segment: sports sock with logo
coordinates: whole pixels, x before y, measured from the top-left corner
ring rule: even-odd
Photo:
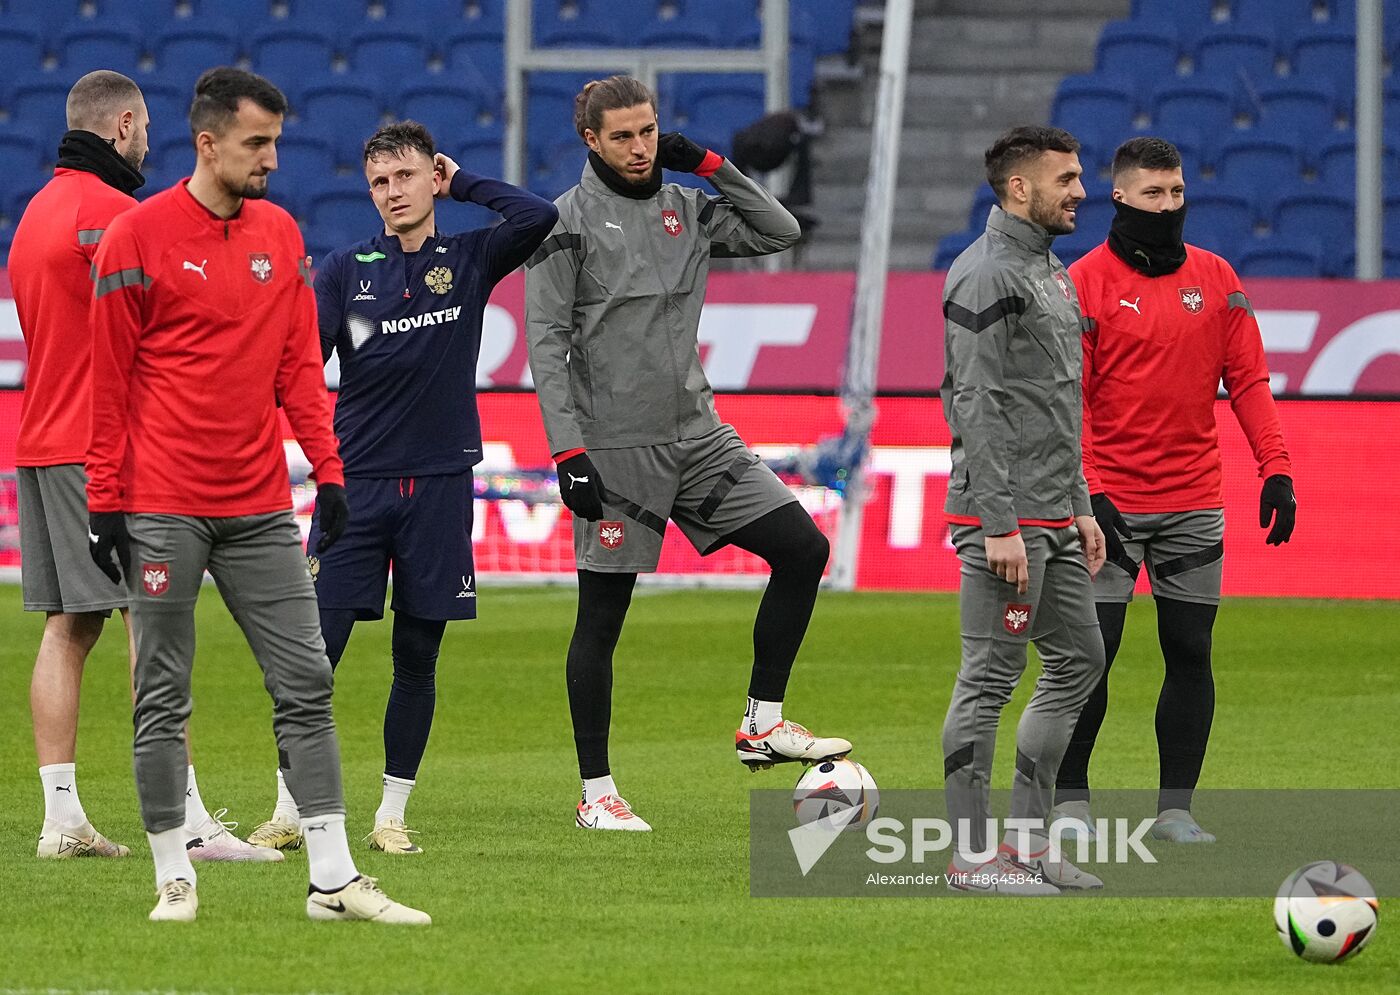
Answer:
[[[187,790],[185,796],[185,827],[190,833],[198,832],[212,819],[202,801],[197,784],[194,765],[190,764],[187,769]]]
[[[1165,664],[1165,675],[1156,711],[1155,723],[1160,765],[1159,812],[1171,809],[1189,810],[1194,789],[1199,779],[1212,723],[1215,698],[1211,661],[1212,633],[1218,606],[1157,598],[1159,638]]]
[[[393,679],[386,708],[383,732],[385,755],[385,774],[410,783],[415,778],[430,734],[435,706],[435,670],[446,622],[442,620],[427,620],[395,611],[392,634]]]
[[[274,812],[274,817],[299,825],[300,819],[298,807],[286,784],[282,770],[279,768],[276,773],[277,789],[277,800]]]
[[[635,573],[608,573],[578,570],[579,596],[577,618],[567,655],[566,676],[570,709],[581,779],[598,779],[609,775],[608,738],[610,726],[613,656],[627,612],[636,578]]]
[[[415,780],[399,778],[387,774],[383,775],[383,792],[381,804],[375,814],[375,824],[381,823],[387,819],[404,820],[406,803],[415,784]]]
[[[88,821],[78,797],[74,763],[44,765],[38,768],[44,792],[46,823],[53,823],[62,828],[77,828]]]
[[[186,844],[187,834],[183,826],[156,833],[147,833],[155,864],[156,888],[160,887],[167,882],[176,878],[184,878],[192,884],[196,884],[196,874],[188,855]]]
[[[585,805],[590,805],[607,796],[617,794],[617,789],[611,775],[606,775],[599,777],[582,779],[583,801]]]
[[[782,722],[782,701],[762,701],[749,696],[740,729],[750,735],[766,732]]]
[[[307,852],[311,885],[319,891],[333,892],[341,889],[358,875],[350,853],[345,830],[345,817],[341,813],[303,818],[302,824],[305,846]]]

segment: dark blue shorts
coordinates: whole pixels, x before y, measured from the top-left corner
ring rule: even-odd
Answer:
[[[308,541],[308,560],[321,609],[354,610],[358,620],[382,619],[389,571],[392,565],[394,585],[392,610],[431,620],[475,619],[477,599],[471,541],[473,514],[473,479],[471,471],[462,474],[408,478],[346,478],[350,523],[341,538],[321,556],[314,552],[321,535],[318,519],[314,514]]]

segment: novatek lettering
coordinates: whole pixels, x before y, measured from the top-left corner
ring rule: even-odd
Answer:
[[[385,320],[381,322],[381,330],[383,334],[394,334],[425,326],[434,325],[457,320],[462,309],[460,305],[448,308],[402,318]]]

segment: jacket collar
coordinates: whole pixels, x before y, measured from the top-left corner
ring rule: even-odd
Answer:
[[[196,222],[221,231],[226,226],[237,226],[241,224],[246,206],[246,199],[235,214],[226,219],[216,215],[194,197],[187,188],[191,177],[185,177],[176,183],[172,189],[175,199],[181,206]]]
[[[996,231],[1007,236],[1033,252],[1043,254],[1048,252],[1055,237],[1039,225],[1005,211],[1000,205],[994,205],[991,210],[987,224],[987,230]]]
[[[585,159],[580,184],[590,195],[621,199],[652,200],[659,192],[659,188],[650,192],[643,198],[634,197],[626,198],[609,187],[595,171],[595,167],[591,159]]]
[[[372,240],[372,245],[376,249],[390,255],[405,255],[399,236],[387,234],[381,227]],[[442,230],[436,229],[423,243],[418,252],[428,251],[435,247],[442,237]]]

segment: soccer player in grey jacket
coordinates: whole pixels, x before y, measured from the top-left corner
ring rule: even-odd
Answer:
[[[717,415],[698,353],[698,328],[710,257],[758,256],[784,250],[801,236],[796,221],[774,198],[719,156],[674,133],[660,136],[654,95],[631,76],[590,82],[576,98],[575,128],[590,151],[581,182],[556,200],[561,219],[526,267],[527,335],[531,367],[551,451],[558,467],[562,500],[573,514],[579,588],[578,618],[567,656],[567,682],[583,791],[575,822],[587,829],[648,830],[616,789],[608,761],[613,656],[638,573],[656,570],[668,517],[703,555],[731,544],[764,558],[773,572],[756,618],[749,700],[735,741],[739,760],[754,769],[792,761],[813,762],[850,751],[847,740],[817,737],[782,716],[781,706],[791,668],[807,627],[829,551],[828,542],[789,490]],[[663,167],[708,177],[722,197],[662,182]]]
[[[1093,516],[1081,462],[1081,318],[1074,284],[1050,249],[1054,236],[1074,231],[1076,207],[1084,197],[1076,139],[1057,128],[1023,127],[1006,132],[985,154],[987,178],[1001,202],[992,208],[985,233],[954,261],[944,286],[946,372],[940,393],[952,436],[952,466],[946,508],[952,540],[962,563],[960,593],[962,661],[942,733],[946,798],[958,831],[958,851],[947,871],[950,889],[1050,895],[1062,888],[1101,888],[1099,879],[1062,860],[1051,860],[1045,823],[1058,767],[1081,709],[1104,667],[1104,648],[1094,608],[1091,579],[1104,562],[1104,538]],[[1015,819],[1039,821],[1040,830],[1024,835],[1009,831],[1002,846],[988,840],[989,786],[998,720],[1026,666],[1027,641],[1035,641],[1044,669],[1018,725],[1010,815]]]

